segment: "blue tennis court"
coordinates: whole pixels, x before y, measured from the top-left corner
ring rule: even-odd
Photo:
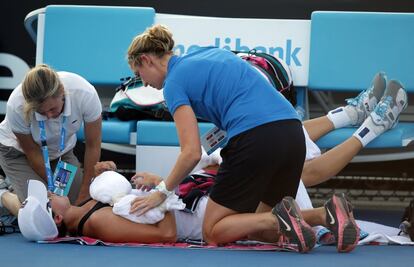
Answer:
[[[307,254],[302,254],[286,252],[254,251],[226,251],[202,249],[156,248],[107,247],[101,246],[84,246],[72,244],[39,244],[27,242],[20,234],[11,234],[0,237],[0,249],[2,253],[2,266],[12,267],[17,266],[48,266],[52,265],[64,267],[69,266],[126,266],[130,265],[137,266],[231,266],[324,266],[374,266],[374,263],[377,267],[394,265],[401,266],[413,266],[414,250],[412,246],[360,246],[351,253],[339,254],[334,246],[319,247]]]
[[[393,266],[413,266],[414,256],[414,246],[387,245],[374,245],[358,246],[352,253],[338,254],[335,246],[324,246],[316,248],[307,254],[302,254],[291,252],[259,251],[247,251],[208,249],[158,248],[152,247],[122,247],[90,246],[64,243],[54,244],[39,244],[26,241],[21,234],[16,233],[0,236],[0,250],[2,254],[2,266],[12,267],[17,266],[45,266],[54,265],[63,267],[68,266],[125,266],[129,265],[138,266],[222,266],[226,267],[233,266],[316,266],[324,267],[329,266]],[[401,212],[397,210],[386,210],[360,209],[355,211],[356,217],[365,220],[370,220],[381,223],[394,226],[399,223]]]

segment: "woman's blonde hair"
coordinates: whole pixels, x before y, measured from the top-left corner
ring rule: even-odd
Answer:
[[[49,97],[57,97],[61,94],[63,90],[63,86],[56,71],[55,71],[47,65],[43,64],[40,64],[30,70],[26,75],[22,83],[22,92],[25,100],[24,111],[24,116],[26,121],[30,123],[31,116],[33,112],[37,110],[44,101]]]
[[[172,37],[172,34],[166,26],[158,24],[148,28],[147,28],[145,32],[135,37],[131,43],[128,49],[127,56],[128,62],[131,66],[136,64],[141,65],[141,60],[140,56],[145,53],[152,54],[160,58],[167,54],[171,54],[174,46],[174,41]]]

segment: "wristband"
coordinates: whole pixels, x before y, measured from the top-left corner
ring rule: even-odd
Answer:
[[[174,194],[174,191],[171,191],[167,190],[166,186],[164,181],[162,181],[154,188],[158,191],[162,193],[168,197],[173,194]]]

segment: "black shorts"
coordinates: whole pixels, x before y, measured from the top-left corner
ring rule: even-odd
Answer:
[[[223,160],[218,172],[210,197],[217,203],[240,213],[254,212],[261,201],[272,207],[284,197],[289,196],[295,197],[297,191],[306,153],[305,140],[301,122],[297,120],[281,120],[258,126],[231,138],[226,146],[221,152]]]

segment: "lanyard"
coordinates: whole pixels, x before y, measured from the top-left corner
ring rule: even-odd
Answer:
[[[45,166],[46,170],[48,185],[48,189],[49,191],[53,191],[54,187],[53,182],[53,177],[52,175],[50,163],[46,138],[46,133],[44,121],[39,121],[40,136],[41,144],[41,148],[43,156]],[[60,136],[60,145],[59,152],[63,152],[65,145],[65,139],[66,131],[64,126],[65,126],[66,117],[62,115],[62,126]]]

